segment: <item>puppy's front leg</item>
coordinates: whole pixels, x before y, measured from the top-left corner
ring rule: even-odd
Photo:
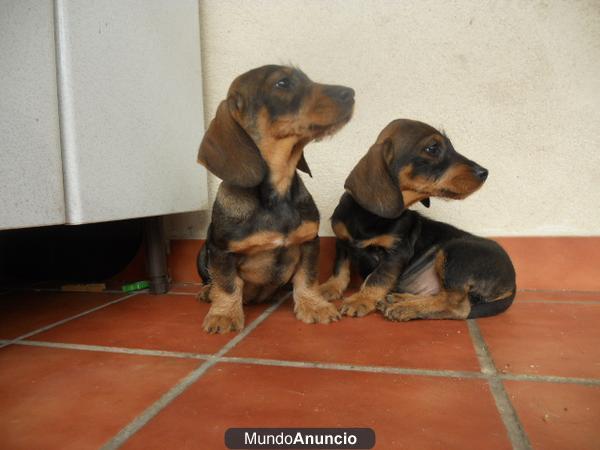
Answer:
[[[293,278],[293,287],[294,311],[298,319],[306,323],[327,323],[339,320],[340,316],[334,305],[325,300],[319,292],[318,275],[319,237],[316,238],[301,245],[301,258]]]
[[[370,313],[375,310],[377,302],[385,297],[393,287],[404,266],[403,260],[395,255],[388,255],[379,264],[375,270],[367,276],[359,291],[344,300],[339,311],[344,315],[354,317],[361,317]]]
[[[327,281],[319,286],[319,290],[322,296],[328,301],[340,299],[348,286],[350,279],[350,260],[348,250],[348,244],[339,239],[336,239],[336,253],[333,274]]]
[[[236,264],[236,256],[231,253],[218,249],[211,248],[211,256],[209,264],[209,270],[212,279],[208,296],[211,306],[204,320],[203,326],[204,330],[210,333],[225,333],[231,331],[238,331],[242,329],[244,325],[244,317],[242,305],[243,280],[237,275]]]

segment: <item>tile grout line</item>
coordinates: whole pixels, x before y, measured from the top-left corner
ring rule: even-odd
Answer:
[[[169,291],[166,295],[185,296],[197,296],[198,294],[198,292],[192,292],[174,291]]]
[[[516,293],[537,293],[541,294],[558,293],[564,295],[586,295],[593,296],[600,295],[600,290],[572,290],[550,289],[518,289]],[[0,294],[10,292],[14,292],[18,290],[51,291],[67,292],[68,291],[63,291],[59,288],[47,287],[37,287],[34,285],[23,288],[10,288],[4,291],[0,291]],[[171,284],[172,288],[176,289],[183,286],[195,287],[202,288],[202,282],[177,282]],[[101,292],[107,292],[111,291],[116,292],[123,292],[119,290],[112,290],[108,289]],[[188,293],[184,291],[180,291],[178,292]],[[172,293],[171,291],[166,294]]]
[[[525,300],[516,300],[515,304],[520,303],[530,303],[553,304],[568,304],[581,305],[592,304],[592,305],[596,304],[600,304],[600,300],[558,300],[530,299]]]
[[[479,372],[471,371],[438,370],[432,369],[406,368],[396,367],[357,365],[337,363],[298,361],[280,360],[246,357],[221,357],[219,362],[230,363],[236,363],[269,366],[300,368],[305,368],[372,373],[426,376],[449,378],[487,378]]]
[[[501,418],[504,424],[509,438],[514,449],[519,450],[531,450],[532,448],[527,435],[510,400],[497,371],[490,353],[479,328],[475,320],[467,320],[468,328],[481,369],[482,373],[488,376],[488,383],[498,411]]]
[[[576,294],[593,295],[600,294],[600,291],[596,290],[572,290],[566,289],[568,290],[554,289],[529,289],[525,288],[523,289],[517,289],[517,293],[520,292],[529,292],[552,293],[556,293],[556,292],[564,294]]]
[[[600,301],[595,299],[600,295],[600,291],[565,291],[549,289],[550,290],[538,289],[525,289],[517,291],[517,295],[519,292],[528,293],[539,293],[541,298],[531,299],[515,300],[520,303],[547,303],[570,304],[598,304]],[[588,295],[593,298],[587,300],[571,300],[549,299],[543,298],[544,294],[552,294],[559,293],[562,295]],[[25,289],[19,288],[15,290],[0,291],[0,295],[10,293],[21,291],[25,292],[29,291],[34,292],[79,292],[77,291],[65,291],[59,288],[38,288],[34,287],[29,289]],[[198,292],[188,291],[178,291],[175,285],[173,289],[161,295],[196,295]],[[100,292],[88,292],[82,291],[79,293],[106,294],[120,294],[124,292],[117,289],[106,289]],[[147,289],[136,291],[137,294],[146,294],[150,291]],[[201,283],[188,285],[194,287],[200,287]]]
[[[510,374],[498,374],[498,378],[503,380],[516,381],[545,382],[551,383],[570,384],[575,384],[589,386],[600,386],[600,379],[581,378],[546,375],[520,374]]]
[[[107,307],[123,301],[135,296],[139,293],[132,293],[103,304],[98,306],[61,320],[39,328],[28,333],[19,336],[3,344],[0,344],[0,349],[12,344],[15,344],[27,338],[64,324]]]
[[[113,289],[104,289],[100,291],[71,290],[66,290],[59,288],[34,288],[25,289],[20,292],[34,292],[41,293],[45,292],[56,293],[84,294],[123,294],[128,295],[123,290]],[[147,288],[131,292],[131,294],[139,294],[150,293],[149,289]]]
[[[164,350],[157,350],[136,348],[118,347],[85,344],[65,343],[42,341],[28,340],[24,340],[15,343],[15,345],[51,348],[73,350],[87,351],[108,353],[125,354],[143,356],[152,356],[185,359],[194,359],[205,360],[209,359],[213,355],[188,352],[184,352]]]
[[[591,386],[600,386],[600,378],[586,378],[549,375],[504,373],[486,374],[481,371],[413,368],[408,367],[363,365],[348,363],[337,363],[314,361],[299,361],[249,357],[230,357],[224,356],[219,358],[219,362],[228,363],[239,363],[256,365],[331,370],[350,371],[370,373],[378,373],[455,378],[488,378],[495,376],[503,380],[572,384]],[[206,360],[210,359],[214,355],[188,352],[121,347],[29,340],[24,340],[13,343],[15,345],[62,349],[82,351],[88,351],[145,356],[151,356],[172,358]],[[11,342],[10,340],[0,339],[0,345]]]
[[[255,329],[259,325],[275,311],[282,303],[288,299],[289,295],[286,295],[270,306],[258,317],[207,360],[181,380],[158,400],[151,405],[127,425],[105,444],[101,448],[101,450],[107,450],[118,449],[129,439],[193,384],[210,368],[219,362],[221,357],[233,348]]]

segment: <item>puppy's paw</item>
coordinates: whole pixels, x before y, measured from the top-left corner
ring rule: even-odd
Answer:
[[[387,319],[393,321],[408,321],[417,318],[412,310],[402,302],[398,295],[389,295],[383,300],[377,303],[377,309],[382,312],[383,316]]]
[[[365,296],[359,292],[352,295],[344,300],[340,308],[340,314],[352,317],[362,317],[370,313],[375,310],[376,301],[372,299]]]
[[[225,333],[232,331],[240,331],[244,325],[244,320],[243,313],[226,315],[224,314],[217,314],[209,312],[204,320],[203,329],[207,332],[212,334]]]
[[[397,302],[397,300],[394,295],[390,294],[387,294],[383,299],[379,299],[376,303],[376,309],[381,312],[384,313],[386,309],[392,305]]]
[[[412,320],[416,318],[414,314],[404,306],[400,304],[389,305],[384,311],[382,311],[385,318],[392,321],[408,321]]]
[[[321,298],[315,299],[314,298],[309,300],[303,299],[296,301],[294,309],[295,314],[298,319],[306,323],[320,323],[324,324],[336,321],[340,319],[340,315],[335,306]]]
[[[335,283],[329,281],[319,286],[319,292],[322,297],[327,301],[331,301],[341,299],[343,294],[339,286]]]
[[[209,293],[210,291],[210,284],[207,284],[202,286],[200,290],[196,295],[196,299],[202,302],[210,303]]]

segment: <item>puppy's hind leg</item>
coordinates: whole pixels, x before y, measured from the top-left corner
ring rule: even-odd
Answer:
[[[394,293],[387,295],[385,299],[377,303],[377,308],[387,319],[395,321],[406,321],[416,319],[466,319],[469,315],[471,307],[469,300],[467,286],[453,286],[449,288],[444,286],[444,280],[446,260],[446,255],[443,250],[439,250],[435,253],[430,253],[407,269],[406,273],[399,282],[399,287],[404,293]]]
[[[467,293],[459,291],[447,291],[443,290],[438,293],[433,295],[423,296],[411,294],[389,294],[384,301],[379,302],[377,306],[386,318],[393,321],[407,321],[415,319],[465,319],[469,316],[470,306]]]

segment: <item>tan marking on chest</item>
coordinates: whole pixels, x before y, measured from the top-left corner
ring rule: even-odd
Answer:
[[[397,236],[386,234],[378,236],[369,239],[358,241],[356,243],[356,245],[361,248],[365,248],[371,246],[377,246],[382,247],[388,249],[392,248],[395,244],[397,240]]]
[[[274,231],[262,231],[253,234],[241,240],[234,241],[230,241],[228,250],[234,253],[251,254],[272,250],[283,246],[284,242],[284,237],[281,233]]]
[[[317,237],[319,224],[313,221],[304,221],[300,226],[289,234],[286,239],[286,245],[289,246],[295,245],[299,245],[305,242],[313,240]]]
[[[353,239],[345,224],[341,222],[337,222],[331,226],[337,238],[349,241],[359,248],[366,248],[370,246],[379,246],[388,249],[393,247],[398,239],[393,235],[385,234],[368,239],[362,240],[357,240]]]
[[[276,122],[272,122],[269,114],[265,108],[258,115],[257,124],[256,126],[258,131],[257,142],[261,155],[269,168],[269,174],[270,180],[275,190],[281,195],[285,194],[289,189],[296,171],[297,164],[302,156],[305,141],[299,143],[300,138],[295,127],[296,125],[294,117],[280,117]]]
[[[336,237],[342,240],[352,240],[352,238],[347,228],[344,223],[341,222],[337,222],[333,224],[332,228]]]
[[[296,246],[316,238],[318,231],[318,222],[310,221],[304,221],[300,226],[286,235],[282,233],[274,231],[266,231],[258,232],[241,240],[233,241],[229,242],[229,252],[251,255],[272,250],[283,247]]]

